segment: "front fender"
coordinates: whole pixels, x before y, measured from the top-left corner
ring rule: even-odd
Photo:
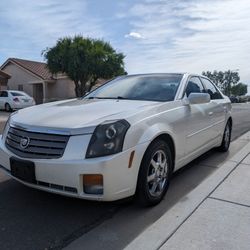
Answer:
[[[176,145],[176,141],[177,139],[174,132],[173,128],[167,124],[163,123],[160,123],[154,124],[150,126],[145,123],[132,128],[131,129],[127,135],[126,138],[124,146],[124,150],[135,146],[136,145],[145,144],[148,146],[144,149],[146,150],[152,141],[156,139],[158,136],[163,135],[169,135],[173,141],[175,149],[175,152],[178,152],[178,145]],[[144,155],[145,151],[143,154]]]
[[[128,131],[124,142],[124,150],[133,147],[138,144],[148,143],[148,144],[161,134],[167,134],[171,136],[174,142],[175,140],[175,135],[172,127],[165,123],[157,123],[151,124],[148,122],[142,122],[132,126]]]
[[[173,140],[175,143],[175,136],[172,128],[166,124],[160,123],[156,124],[155,124],[152,126],[147,128],[144,132],[139,139],[138,144],[145,143],[145,142],[149,142],[149,143],[153,141],[154,139],[163,134],[168,134]]]

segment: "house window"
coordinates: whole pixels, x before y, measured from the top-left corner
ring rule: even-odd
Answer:
[[[18,85],[18,89],[19,91],[23,91],[23,85]]]

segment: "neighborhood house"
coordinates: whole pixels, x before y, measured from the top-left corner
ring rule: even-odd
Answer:
[[[24,91],[35,99],[36,103],[39,104],[51,101],[64,99],[71,98],[75,97],[75,86],[73,81],[69,79],[68,75],[62,74],[52,74],[47,67],[46,63],[15,58],[8,58],[3,64],[0,68],[0,90],[7,89]]]

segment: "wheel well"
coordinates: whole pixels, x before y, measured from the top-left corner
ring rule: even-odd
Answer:
[[[176,154],[175,149],[175,145],[172,137],[168,134],[162,134],[158,136],[151,142],[151,143],[157,140],[159,140],[159,139],[164,141],[169,145],[170,149],[173,159],[173,169],[175,165],[175,158]]]

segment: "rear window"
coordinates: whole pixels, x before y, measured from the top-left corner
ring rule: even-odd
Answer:
[[[25,95],[19,92],[10,92],[12,96],[25,96]]]

